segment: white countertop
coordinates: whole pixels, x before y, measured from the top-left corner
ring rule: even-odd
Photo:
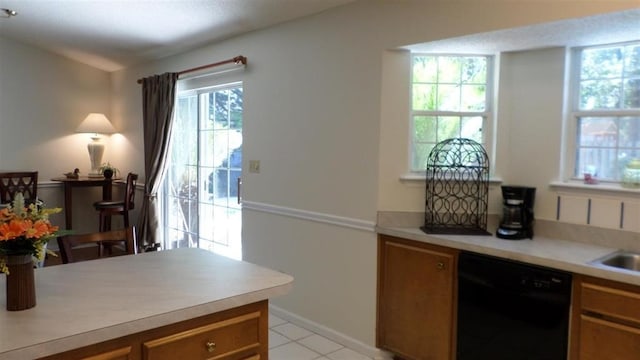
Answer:
[[[109,258],[35,269],[37,305],[31,309],[14,312],[6,311],[5,276],[0,277],[0,359],[32,359],[111,339],[282,295],[291,289],[293,278],[289,275],[248,263],[229,259],[201,249],[183,249],[172,250]]]
[[[404,227],[387,227],[377,226],[377,233],[463,250],[500,257],[563,270],[574,273],[593,276],[640,286],[640,272],[636,272],[599,265],[590,264],[590,262],[618,250],[614,248],[564,240],[547,238],[534,235],[533,239],[509,240],[498,238],[494,235],[454,235],[426,234],[420,228]]]

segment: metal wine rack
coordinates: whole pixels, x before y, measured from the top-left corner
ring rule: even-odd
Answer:
[[[426,176],[425,225],[421,228],[425,233],[449,234],[491,235],[486,231],[487,225],[489,171],[489,159],[482,145],[472,140],[464,138],[451,138],[436,144],[427,159]]]

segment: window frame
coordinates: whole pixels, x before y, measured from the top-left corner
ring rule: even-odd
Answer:
[[[568,50],[569,60],[567,63],[569,68],[568,74],[568,78],[566,82],[568,90],[566,119],[569,125],[565,129],[569,136],[565,136],[566,148],[564,160],[566,165],[563,172],[565,179],[576,182],[584,182],[584,176],[578,169],[579,162],[580,140],[579,122],[581,118],[590,117],[605,117],[620,118],[632,116],[640,117],[640,107],[631,109],[616,108],[614,109],[606,109],[598,108],[591,110],[584,110],[580,109],[580,84],[581,80],[580,76],[582,68],[582,52],[586,49],[592,49],[612,47],[620,47],[637,44],[640,47],[640,39],[632,41],[609,43],[572,47]],[[608,183],[614,185],[619,185],[622,183],[621,174],[617,174],[618,179],[604,178],[598,178],[598,182]],[[620,148],[616,143],[616,152]],[[634,149],[640,150],[640,146]]]
[[[482,118],[482,140],[481,144],[489,156],[491,173],[493,173],[494,165],[492,161],[495,157],[493,136],[496,124],[495,118],[496,98],[495,85],[497,82],[497,73],[495,69],[499,61],[498,55],[488,54],[464,53],[442,53],[412,52],[410,57],[409,68],[409,99],[408,103],[409,109],[409,132],[408,136],[409,140],[407,163],[407,175],[402,177],[406,180],[417,178],[422,178],[426,177],[425,168],[419,169],[413,169],[414,150],[416,145],[415,138],[415,117],[420,116],[431,116],[436,117],[451,116],[463,118],[463,117],[478,116]],[[414,58],[419,56],[452,57],[464,58],[465,57],[483,57],[486,59],[485,90],[485,107],[484,111],[478,112],[468,111],[418,110],[414,110],[413,105],[413,72]]]

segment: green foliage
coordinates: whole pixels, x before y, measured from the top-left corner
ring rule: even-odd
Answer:
[[[412,106],[413,110],[437,111],[484,111],[486,103],[487,58],[483,56],[452,56],[421,55],[413,57],[412,80]]]
[[[236,138],[241,138],[243,101],[243,88],[238,86],[233,88],[223,89],[212,89],[200,94],[193,92],[180,94],[176,108],[176,113],[172,130],[170,160],[170,169],[168,173],[173,194],[184,199],[193,199],[197,198],[198,174],[198,167],[211,169],[229,156],[229,149],[242,145],[232,144],[231,136],[237,142]]]
[[[209,93],[209,120],[217,123],[219,127],[234,129],[242,129],[243,90],[242,88],[233,88],[233,89],[218,91]]]
[[[579,106],[581,110],[605,109],[625,109],[640,108],[640,45],[636,44],[590,48],[584,49],[581,53],[579,100]]]
[[[113,174],[116,175],[119,173],[119,169],[114,166],[109,162],[105,162],[98,168],[99,173],[104,173],[104,171],[109,169],[109,170],[113,171]]]
[[[581,176],[585,172],[597,173],[599,179],[612,180],[619,180],[626,164],[631,159],[640,156],[640,116],[621,116],[618,110],[640,110],[640,42],[582,49],[580,53],[580,64],[578,98],[578,109],[583,111],[596,110],[600,112],[591,116],[584,116],[578,119],[578,143],[575,176]]]
[[[446,139],[458,137],[466,137],[482,143],[483,139],[482,132],[483,120],[482,116],[458,116],[456,112],[472,112],[480,113],[486,111],[487,91],[487,80],[488,58],[484,56],[459,56],[417,55],[413,57],[412,78],[412,108],[413,112],[412,145],[412,158],[411,163],[412,169],[423,169],[426,164],[426,160],[431,150],[435,144]]]

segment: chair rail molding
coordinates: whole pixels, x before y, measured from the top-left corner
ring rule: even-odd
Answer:
[[[269,204],[243,200],[242,203],[243,209],[248,209],[273,214],[323,223],[345,227],[353,229],[375,232],[376,227],[376,223],[372,221],[346,217],[337,216],[335,215],[292,208]]]

